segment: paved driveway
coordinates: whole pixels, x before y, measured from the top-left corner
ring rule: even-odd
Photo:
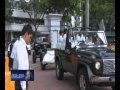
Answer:
[[[60,81],[56,79],[55,70],[54,65],[51,66],[50,64],[47,68],[47,70],[43,71],[40,69],[40,62],[39,57],[34,65],[32,62],[32,58],[30,55],[29,59],[30,57],[30,65],[31,69],[34,69],[35,77],[34,76],[34,81],[29,81],[29,89],[27,90],[78,90],[78,86],[76,85],[74,76],[69,73],[65,73],[64,78],[64,80]],[[111,87],[99,87],[95,86],[91,89],[89,90],[112,90]]]

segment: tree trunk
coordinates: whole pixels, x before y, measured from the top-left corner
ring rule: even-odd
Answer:
[[[37,19],[37,14],[35,10],[34,12],[34,22],[35,32],[34,36],[35,34],[34,39],[35,40],[36,40],[36,35],[37,31],[36,20],[37,20],[36,17]],[[35,42],[36,42],[37,41],[35,41]]]
[[[105,31],[105,28],[104,19],[101,19],[100,23],[99,24],[99,30],[101,30]]]
[[[89,31],[88,27],[89,29],[89,0],[86,0],[86,4],[85,17],[85,23],[86,31]]]

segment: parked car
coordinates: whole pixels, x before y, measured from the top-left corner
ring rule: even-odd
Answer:
[[[90,90],[89,88],[94,85],[111,86],[113,90],[115,90],[115,52],[112,52],[107,49],[107,42],[106,37],[104,31],[79,31],[73,28],[67,30],[67,35],[65,49],[64,49],[62,45],[58,45],[60,46],[55,50],[55,60],[56,72],[56,76],[58,80],[62,80],[65,72],[69,72],[74,75],[75,75],[76,81],[76,82],[78,85],[79,90]],[[79,33],[82,33],[86,39],[84,40],[86,41],[77,42],[76,37]],[[89,38],[87,37],[91,35],[92,37],[92,41],[94,42],[90,45],[87,41]]]
[[[33,52],[33,63],[36,63],[36,58],[40,58],[41,68],[44,69],[45,65],[43,64],[42,63],[43,58],[46,52],[47,52],[47,48],[50,48],[51,45],[50,44],[49,37],[48,39],[48,34],[41,34],[43,35],[38,35],[36,36],[36,40],[34,41]]]
[[[51,48],[47,48],[47,50],[44,56],[43,55],[43,60],[41,62],[41,69],[44,70],[46,69],[46,65],[53,64],[55,63],[55,49]]]

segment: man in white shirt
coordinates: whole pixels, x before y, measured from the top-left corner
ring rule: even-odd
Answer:
[[[85,37],[82,33],[78,33],[80,34],[77,34],[76,38],[78,42],[84,41],[85,43]]]
[[[13,70],[29,70],[29,64],[28,55],[26,47],[28,43],[30,43],[32,37],[33,31],[31,25],[27,24],[29,25],[25,25],[23,28],[22,33],[22,37],[19,39],[21,40],[19,40],[14,44],[13,49],[11,54],[11,58],[13,58],[14,59],[13,64]],[[15,81],[15,89],[18,90],[27,90],[28,86],[27,88],[28,82],[24,81],[19,81],[21,82]]]
[[[60,48],[64,50],[65,49],[66,41],[66,33],[65,33],[62,31],[60,31],[60,35],[58,39],[59,45]]]
[[[92,35],[88,35],[88,37],[86,41],[86,45],[94,45],[93,38],[93,36]]]

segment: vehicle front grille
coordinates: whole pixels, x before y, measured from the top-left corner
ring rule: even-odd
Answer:
[[[104,59],[103,62],[103,73],[104,75],[108,75],[115,74],[115,59]]]

